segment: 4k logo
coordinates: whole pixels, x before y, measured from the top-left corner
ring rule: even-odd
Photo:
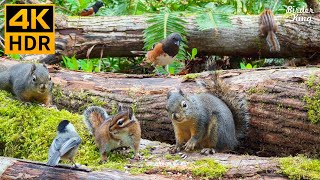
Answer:
[[[54,5],[24,5],[6,4],[5,7],[5,54],[55,54],[55,46],[54,39],[55,41],[54,20]]]

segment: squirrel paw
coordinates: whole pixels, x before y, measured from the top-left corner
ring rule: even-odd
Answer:
[[[212,148],[204,148],[199,152],[204,155],[214,154],[215,152],[216,151]]]
[[[138,161],[142,160],[142,157],[138,154],[134,156],[133,159],[134,160]]]
[[[174,154],[180,152],[181,151],[181,147],[180,147],[174,146],[176,147],[171,147],[169,150],[170,155],[171,154]]]
[[[182,159],[186,159],[188,156],[186,153],[178,153]]]
[[[185,151],[190,151],[194,149],[197,143],[196,140],[195,140],[191,138],[184,146],[185,147]]]

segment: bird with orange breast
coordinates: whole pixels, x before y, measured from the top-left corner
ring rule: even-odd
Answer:
[[[154,45],[152,49],[147,52],[146,57],[146,62],[152,63],[152,65],[156,68],[157,66],[161,66],[170,74],[166,68],[164,67],[172,63],[179,51],[179,47],[181,43],[182,39],[181,35],[178,33],[172,33],[164,39],[158,43]]]
[[[95,4],[83,10],[79,13],[79,16],[91,16],[95,15],[102,6],[103,6],[105,5],[101,2],[99,1],[98,0]]]

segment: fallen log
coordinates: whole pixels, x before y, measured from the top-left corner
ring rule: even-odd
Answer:
[[[6,180],[9,179],[113,179],[117,180],[124,179],[157,179],[161,180],[176,179],[186,179],[192,175],[188,171],[188,164],[202,158],[211,158],[223,165],[229,167],[229,170],[220,178],[225,179],[237,179],[240,177],[245,178],[262,179],[267,178],[288,179],[286,176],[281,174],[280,171],[279,164],[275,158],[271,158],[251,156],[242,156],[227,154],[222,154],[218,153],[205,157],[196,153],[190,154],[189,161],[181,160],[177,164],[177,160],[168,160],[164,158],[162,153],[159,154],[155,153],[156,158],[145,160],[146,162],[142,163],[142,167],[148,164],[153,164],[153,168],[145,172],[145,174],[133,175],[121,171],[106,169],[99,171],[92,171],[82,167],[79,169],[71,168],[66,165],[61,165],[54,167],[47,166],[44,163],[11,158],[7,157],[0,157],[0,179]]]
[[[316,68],[282,69],[269,69],[236,70],[220,71],[219,76],[223,83],[228,85],[231,91],[242,95],[247,102],[247,107],[250,118],[248,122],[247,134],[240,146],[238,151],[245,153],[255,154],[263,156],[279,156],[294,155],[299,153],[319,155],[320,149],[320,126],[316,124],[312,124],[308,118],[306,104],[303,98],[307,96],[312,96],[312,93],[307,87],[306,83],[311,75],[315,76],[316,78],[320,76],[320,70]],[[150,77],[143,75],[134,75],[103,73],[89,73],[70,71],[63,69],[50,73],[56,87],[54,91],[54,103],[60,109],[64,108],[74,112],[82,113],[85,108],[90,105],[101,105],[110,113],[118,103],[122,103],[125,107],[132,106],[135,108],[136,116],[141,122],[142,130],[142,137],[146,139],[172,143],[175,142],[173,130],[166,108],[166,97],[168,90],[179,87],[185,92],[189,93],[202,91],[196,83],[192,81],[182,81],[183,77],[177,76],[162,78]],[[212,75],[209,71],[199,75],[197,78],[202,79],[209,79]],[[8,64],[8,61],[0,63],[1,64]]]
[[[209,55],[234,56],[249,57],[304,57],[316,59],[319,57],[320,45],[319,34],[320,28],[320,18],[313,16],[311,22],[305,21],[292,21],[293,17],[285,18],[282,16],[276,16],[275,19],[279,26],[279,31],[277,34],[282,50],[278,53],[270,53],[265,38],[259,36],[259,16],[231,16],[232,28],[218,28],[218,30],[210,30],[202,31],[198,30],[195,20],[195,15],[184,19],[187,23],[186,27],[188,35],[188,44],[189,48],[198,48],[198,56]],[[103,52],[103,57],[130,57],[137,56],[130,51],[141,51],[144,45],[143,38],[143,30],[147,28],[148,24],[146,23],[147,17],[143,16],[128,16],[106,17],[99,16],[91,17],[70,17],[57,15],[56,20],[56,41],[57,47],[64,49],[61,53],[68,56],[72,56],[75,54],[77,58],[87,58],[87,51],[91,48],[90,58],[100,58],[102,50]],[[58,58],[51,57],[44,60],[47,63],[55,63],[62,58]]]

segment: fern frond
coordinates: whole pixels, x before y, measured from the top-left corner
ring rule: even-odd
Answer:
[[[177,13],[172,13],[164,12],[166,13],[162,13],[155,15],[150,16],[147,22],[150,26],[144,30],[144,43],[145,41],[144,49],[146,50],[150,50],[153,45],[159,42],[170,34],[175,32],[180,34],[182,36],[183,42],[181,42],[179,54],[177,56],[177,60],[184,59],[186,55],[185,47],[186,49],[187,47],[185,43],[186,41],[186,35],[185,26],[183,26],[187,23],[179,17]]]
[[[196,20],[199,30],[204,31],[204,30],[213,29],[217,30],[217,28],[228,28],[232,26],[231,23],[231,19],[230,21],[229,15],[233,13],[235,11],[234,10],[233,6],[228,5],[224,5],[219,7],[211,6],[209,10],[199,14],[196,19]]]

